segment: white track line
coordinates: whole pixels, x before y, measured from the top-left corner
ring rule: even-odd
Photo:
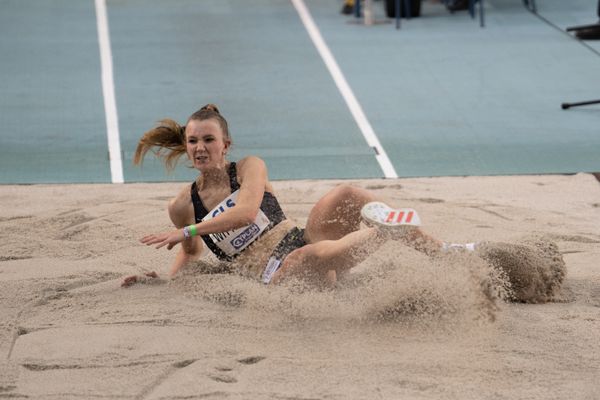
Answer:
[[[107,131],[111,177],[112,183],[124,183],[118,122],[117,110],[115,96],[113,73],[113,68],[106,4],[106,0],[95,0],[99,47],[100,51],[102,83]]]
[[[336,61],[321,35],[319,30],[311,16],[303,0],[291,0],[299,15],[309,35],[327,67],[362,133],[368,145],[372,147],[376,154],[376,158],[386,178],[397,178],[398,176],[394,168],[368,120],[339,67]]]

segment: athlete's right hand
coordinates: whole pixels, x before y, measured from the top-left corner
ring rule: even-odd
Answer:
[[[140,239],[141,243],[148,245],[158,244],[155,246],[157,250],[158,249],[166,245],[169,250],[173,248],[176,244],[182,242],[185,238],[183,230],[179,229],[174,231],[148,235]]]

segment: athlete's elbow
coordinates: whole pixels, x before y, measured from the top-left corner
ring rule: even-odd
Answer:
[[[240,221],[243,226],[249,225],[250,224],[254,222],[258,214],[258,210],[252,209],[248,209],[243,211],[240,216]]]

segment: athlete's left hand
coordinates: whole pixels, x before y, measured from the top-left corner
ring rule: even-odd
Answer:
[[[185,237],[182,229],[163,233],[147,235],[140,240],[142,244],[150,245],[157,244],[156,249],[158,249],[166,245],[168,250],[170,250],[177,244],[183,241]]]

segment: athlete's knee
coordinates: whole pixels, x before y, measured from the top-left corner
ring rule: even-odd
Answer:
[[[305,256],[315,267],[320,266],[326,266],[339,257],[338,251],[336,251],[336,240],[323,240],[305,247],[307,247]]]
[[[308,244],[304,246],[295,250],[289,254],[287,258],[294,262],[306,265],[310,265],[314,264],[318,261],[319,255],[319,246],[316,244]]]
[[[374,194],[362,188],[348,184],[343,184],[336,187],[335,195],[340,199],[345,202],[354,203],[358,205],[361,205],[367,202],[375,200]]]
[[[271,282],[276,284],[287,277],[292,276],[301,276],[311,272],[317,263],[317,257],[314,244],[308,244],[291,252],[285,259],[281,268],[275,273]]]
[[[349,184],[340,184],[332,190],[332,194],[343,199],[347,199],[353,197],[355,197],[358,192],[359,194],[359,188],[356,187]]]
[[[302,265],[312,267],[319,263],[322,258],[326,257],[326,249],[323,245],[324,240],[320,242],[309,244],[295,250],[286,257],[285,262],[286,264],[295,265]]]

